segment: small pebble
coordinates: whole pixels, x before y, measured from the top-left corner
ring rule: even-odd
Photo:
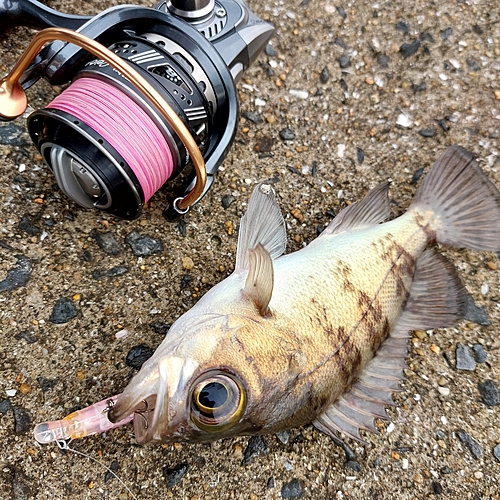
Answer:
[[[361,470],[361,466],[358,461],[350,460],[344,464],[344,468],[345,467],[352,470],[356,472],[360,472]]]
[[[497,461],[500,462],[500,444],[499,444],[493,448],[493,454]]]
[[[345,43],[342,38],[338,37],[336,39],[335,37],[334,43],[344,49],[347,49],[347,45]]]
[[[0,413],[3,415],[5,415],[12,407],[11,403],[9,399],[5,399],[1,401],[0,402]]]
[[[127,331],[129,330],[123,329],[115,333],[115,338],[118,339],[126,338],[129,334],[131,332]]]
[[[458,343],[456,347],[456,369],[459,370],[474,371],[476,367],[476,363],[470,351],[469,347]]]
[[[401,45],[399,49],[399,51],[403,57],[403,58],[407,58],[415,54],[418,50],[420,46],[421,42],[418,38],[411,43],[406,43]]]
[[[475,303],[473,297],[467,294],[466,303],[466,307],[467,306],[465,315],[464,319],[484,326],[489,326],[490,324],[486,310],[482,307],[478,307]]]
[[[77,316],[77,310],[74,304],[74,301],[66,297],[62,297],[58,299],[53,308],[50,316],[49,321],[54,324],[63,324],[68,322]]]
[[[283,128],[279,133],[280,138],[285,141],[290,141],[295,139],[296,135],[293,131],[288,128]]]
[[[445,396],[449,396],[450,392],[450,389],[446,387],[438,387],[438,391],[441,395]]]
[[[6,145],[17,146],[23,146],[28,144],[26,129],[17,125],[13,123],[8,123],[0,126],[0,144]]]
[[[120,468],[119,464],[117,460],[113,460],[109,466],[110,471],[109,469],[105,474],[104,479],[104,483],[107,483],[112,480],[116,478],[116,475],[113,473],[116,473]]]
[[[346,19],[347,18],[347,14],[343,6],[340,5],[336,7],[336,9],[338,13],[342,18],[342,19]]]
[[[14,397],[17,393],[17,389],[7,389],[6,391],[6,395],[9,397]]]
[[[291,215],[295,218],[301,223],[304,221],[304,217],[300,209],[298,208],[296,208],[290,211]]]
[[[481,344],[475,344],[472,349],[473,351],[473,355],[477,363],[483,363],[486,361],[487,357],[487,353]]]
[[[132,347],[129,351],[126,357],[126,365],[132,367],[138,370],[141,368],[145,361],[146,361],[154,354],[154,350],[147,345],[141,344]]]
[[[241,115],[245,118],[255,124],[260,124],[264,122],[263,118],[258,115],[255,114],[250,112],[245,112]]]
[[[271,57],[276,57],[277,54],[276,51],[272,45],[268,43],[265,48],[265,54]]]
[[[489,406],[495,406],[500,404],[500,392],[496,386],[493,380],[489,379],[479,383],[478,387],[483,403]]]
[[[25,340],[28,344],[31,344],[36,342],[36,338],[34,336],[33,332],[32,332],[25,330],[15,335],[16,340],[21,340],[21,339]]]
[[[243,464],[246,465],[250,463],[254,458],[261,455],[265,455],[269,453],[269,447],[266,442],[262,436],[252,436],[249,440],[246,448],[244,452]]]
[[[409,117],[405,113],[401,113],[398,117],[396,121],[396,124],[404,128],[408,128],[410,127],[412,123]]]
[[[92,272],[92,277],[97,280],[103,277],[108,277],[108,278],[120,276],[127,273],[129,269],[124,265],[119,265],[106,270],[101,269],[97,269]]]
[[[467,66],[468,66],[470,70],[475,72],[480,70],[481,68],[478,62],[473,57],[469,56],[466,60]]]
[[[432,489],[433,493],[439,495],[443,493],[443,489],[442,485],[438,482],[437,481],[433,481],[432,484]]]
[[[446,475],[450,474],[454,471],[448,466],[443,466],[440,470],[441,474]]]
[[[165,336],[168,332],[171,326],[171,324],[167,324],[159,321],[155,322],[150,323],[150,327],[152,328],[154,332],[160,335]]]
[[[192,270],[194,267],[194,263],[191,257],[187,256],[183,257],[182,258],[182,267],[187,270]]]
[[[357,159],[359,164],[363,164],[365,158],[363,149],[362,149],[358,147],[356,149]]]
[[[351,61],[348,55],[342,55],[339,59],[338,57],[338,61],[340,68],[344,69],[349,67],[351,65]]]
[[[16,434],[21,434],[31,430],[32,426],[32,420],[29,411],[24,408],[19,406],[13,407],[15,428],[14,430]]]
[[[163,246],[162,242],[158,239],[145,235],[140,234],[139,232],[135,230],[129,233],[125,239],[126,243],[131,247],[132,251],[135,256],[149,256],[155,253],[163,252]]]
[[[46,392],[52,388],[58,383],[58,379],[50,379],[41,377],[37,377],[37,381],[39,385],[42,390],[42,392]]]
[[[269,477],[267,481],[267,485],[266,485],[268,489],[271,489],[275,487],[275,482],[274,477]]]
[[[32,265],[30,260],[26,257],[22,255],[16,255],[17,262],[15,266],[8,271],[4,280],[0,281],[0,292],[9,291],[25,285],[26,285],[30,278],[32,270]]]
[[[268,137],[269,136],[264,136],[258,140],[254,146],[254,151],[261,153],[267,153],[271,152],[273,144],[274,144],[274,138]]]
[[[236,198],[230,194],[227,194],[222,197],[221,202],[223,208],[226,209],[236,200]]]
[[[112,255],[117,255],[123,251],[123,247],[118,240],[115,234],[110,232],[105,233],[101,233],[95,230],[93,230],[90,235],[96,242],[101,249],[106,253]]]
[[[398,21],[398,22],[396,25],[396,29],[404,34],[408,34],[409,32],[409,25],[402,21]]]
[[[442,31],[441,36],[442,40],[445,41],[450,37],[453,32],[453,29],[450,27],[449,27]]]
[[[482,455],[482,447],[468,434],[463,430],[457,430],[456,433],[457,436],[462,443],[464,443],[469,450],[471,454],[475,459],[479,459]]]
[[[327,67],[324,67],[321,72],[319,77],[322,84],[326,84],[328,81],[330,77],[330,73]]]
[[[426,128],[428,129],[423,129],[419,130],[419,134],[424,137],[430,138],[435,136],[435,131],[434,129]]]
[[[422,474],[418,473],[413,477],[413,481],[418,484],[422,484],[423,482],[423,478]]]
[[[19,387],[19,392],[23,395],[25,395],[31,392],[31,387],[28,385],[24,383],[22,383]]]
[[[165,479],[167,488],[172,488],[180,482],[189,470],[189,464],[185,463],[182,463],[172,468],[166,467],[163,468],[163,475]]]
[[[386,54],[380,53],[377,58],[377,61],[380,66],[384,68],[388,67],[389,59],[389,58]]]
[[[20,229],[25,232],[29,235],[34,236],[39,234],[40,233],[40,229],[31,223],[27,216],[23,216],[18,224],[19,229]]]
[[[309,96],[309,92],[302,90],[291,89],[289,92],[292,96],[302,99],[307,99]]]
[[[281,491],[281,497],[285,499],[297,499],[302,497],[304,492],[302,484],[298,479],[294,479],[291,481],[283,485]]]
[[[289,442],[290,435],[289,431],[284,430],[286,431],[281,431],[277,433],[276,432],[276,436],[281,443],[285,445]]]

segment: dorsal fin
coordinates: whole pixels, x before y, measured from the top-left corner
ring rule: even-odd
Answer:
[[[272,296],[274,281],[274,273],[272,260],[269,254],[260,242],[255,248],[248,251],[249,270],[245,284],[244,291],[251,299],[254,303],[262,316],[269,314],[269,308],[268,306]]]
[[[385,182],[370,190],[366,196],[361,200],[350,205],[341,211],[320,235],[336,234],[354,229],[359,229],[369,227],[380,223],[387,219],[390,213],[390,204],[388,196],[389,182]]]
[[[254,249],[260,243],[269,254],[272,261],[282,255],[286,247],[286,229],[284,220],[279,207],[276,201],[274,191],[270,185],[266,183],[260,183],[254,190],[250,199],[246,213],[241,220],[238,238],[238,244],[235,270],[240,271],[248,268],[248,254],[250,249]]]

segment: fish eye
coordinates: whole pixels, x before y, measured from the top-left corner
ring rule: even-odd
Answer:
[[[245,391],[241,383],[234,377],[228,374],[212,372],[204,376],[202,380],[197,381],[194,385],[191,397],[191,418],[195,425],[202,430],[210,432],[217,432],[226,429],[238,421],[244,412],[246,400]]]

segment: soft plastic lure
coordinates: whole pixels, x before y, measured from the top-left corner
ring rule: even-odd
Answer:
[[[46,422],[37,424],[34,430],[34,436],[37,441],[42,444],[76,439],[95,434],[102,433],[107,431],[127,424],[132,421],[134,417],[134,412],[126,418],[116,423],[112,423],[108,418],[108,412],[114,406],[115,402],[119,395],[116,395],[101,401],[83,409],[72,413],[61,420]]]

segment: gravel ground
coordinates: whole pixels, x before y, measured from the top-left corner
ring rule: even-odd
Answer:
[[[367,189],[388,178],[392,179],[393,212],[399,214],[408,206],[421,174],[447,145],[460,144],[474,152],[491,179],[500,187],[499,140],[500,127],[500,16],[497,0],[389,1],[251,1],[252,9],[277,27],[272,43],[238,86],[242,113],[236,139],[210,193],[177,225],[162,219],[163,194],[157,194],[137,221],[126,222],[75,206],[57,188],[54,178],[30,143],[23,118],[0,126],[0,412],[0,496],[15,499],[71,499],[130,498],[124,486],[104,469],[110,466],[138,498],[225,499],[315,498],[410,499],[419,498],[498,499],[500,487],[500,306],[499,255],[446,248],[442,249],[460,270],[469,291],[488,317],[490,326],[464,321],[456,329],[415,332],[404,389],[396,396],[397,406],[388,411],[394,423],[380,423],[380,436],[365,435],[367,447],[346,439],[347,452],[311,426],[257,439],[244,437],[203,445],[137,446],[129,427],[75,442],[69,446],[96,461],[50,446],[39,446],[31,436],[34,423],[61,418],[79,405],[88,405],[121,391],[136,370],[132,365],[160,343],[168,325],[233,269],[239,221],[254,183],[273,177],[289,229],[288,252],[307,244],[347,202],[358,200]],[[19,27],[0,37],[0,71],[10,70],[33,33]],[[70,2],[65,0],[49,3],[62,11],[95,13],[113,4],[107,1]],[[133,232],[162,242],[162,249],[147,256],[138,256]],[[42,107],[55,95],[48,85],[40,84],[29,90],[31,106]],[[130,333],[124,339],[114,336],[124,328]],[[12,276],[17,277],[20,286],[12,289]]]

